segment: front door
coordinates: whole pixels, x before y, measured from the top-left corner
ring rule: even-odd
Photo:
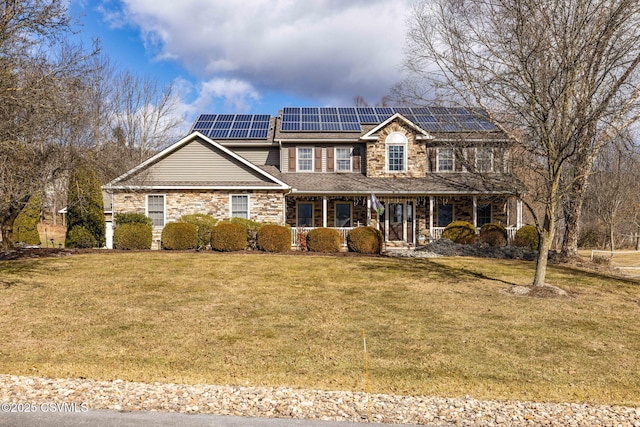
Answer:
[[[404,203],[390,203],[388,211],[389,213],[389,232],[388,239],[391,241],[400,241],[404,240],[403,232],[404,220]]]

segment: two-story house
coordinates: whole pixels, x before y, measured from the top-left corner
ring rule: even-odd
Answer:
[[[158,241],[163,225],[185,214],[206,213],[220,219],[237,217],[292,226],[292,243],[297,245],[297,233],[316,227],[336,227],[345,236],[349,229],[361,225],[371,225],[382,230],[388,244],[415,245],[437,239],[445,226],[456,219],[470,221],[478,227],[487,222],[500,222],[512,232],[521,225],[522,207],[498,184],[508,171],[509,139],[481,113],[459,108],[429,107],[417,108],[287,107],[278,116],[256,115],[203,114],[196,121],[189,135],[103,187],[112,197],[113,212],[138,212],[147,214],[154,222],[154,239]]]

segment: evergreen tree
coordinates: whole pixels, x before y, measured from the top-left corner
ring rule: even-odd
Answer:
[[[34,194],[29,199],[27,203],[17,216],[13,224],[13,234],[15,242],[23,242],[30,245],[41,245],[40,238],[37,227],[41,213],[41,194]]]
[[[73,239],[69,239],[74,235],[70,232],[76,227],[83,227],[90,232],[99,246],[104,245],[105,239],[105,232],[104,209],[102,194],[100,183],[94,170],[84,166],[79,166],[74,169],[70,175],[69,182],[67,209],[67,224],[66,247],[73,247],[77,246]]]

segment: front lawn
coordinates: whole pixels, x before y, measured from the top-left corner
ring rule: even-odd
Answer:
[[[640,405],[640,284],[561,267],[551,267],[547,281],[570,292],[568,297],[543,298],[505,293],[514,284],[529,284],[535,265],[527,262],[465,258],[408,259],[367,257],[151,252],[129,253],[109,252],[53,258],[0,261],[0,326],[4,340],[0,349],[0,373],[53,377],[79,377],[136,381],[284,386],[364,391],[362,331],[366,330],[372,392],[418,395],[463,396],[482,398]]]

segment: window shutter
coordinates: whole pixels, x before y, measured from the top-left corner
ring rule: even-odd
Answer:
[[[322,148],[318,147],[315,147],[315,158],[314,160],[315,164],[314,168],[315,172],[322,172]]]
[[[361,151],[359,148],[355,147],[352,151],[352,168],[353,172],[360,172],[361,170]]]
[[[428,155],[429,167],[431,172],[435,172],[436,170],[437,153],[437,149],[434,147],[432,147],[428,149]]]
[[[291,172],[295,172],[296,170],[296,147],[289,147],[288,150],[288,171]]]
[[[464,159],[464,155],[463,150],[459,148],[455,148],[454,151],[454,159],[455,157],[454,164],[454,168],[456,172],[459,172],[463,170]]]
[[[326,166],[327,172],[333,172],[335,169],[334,151],[334,147],[328,147],[326,150],[327,162]]]

